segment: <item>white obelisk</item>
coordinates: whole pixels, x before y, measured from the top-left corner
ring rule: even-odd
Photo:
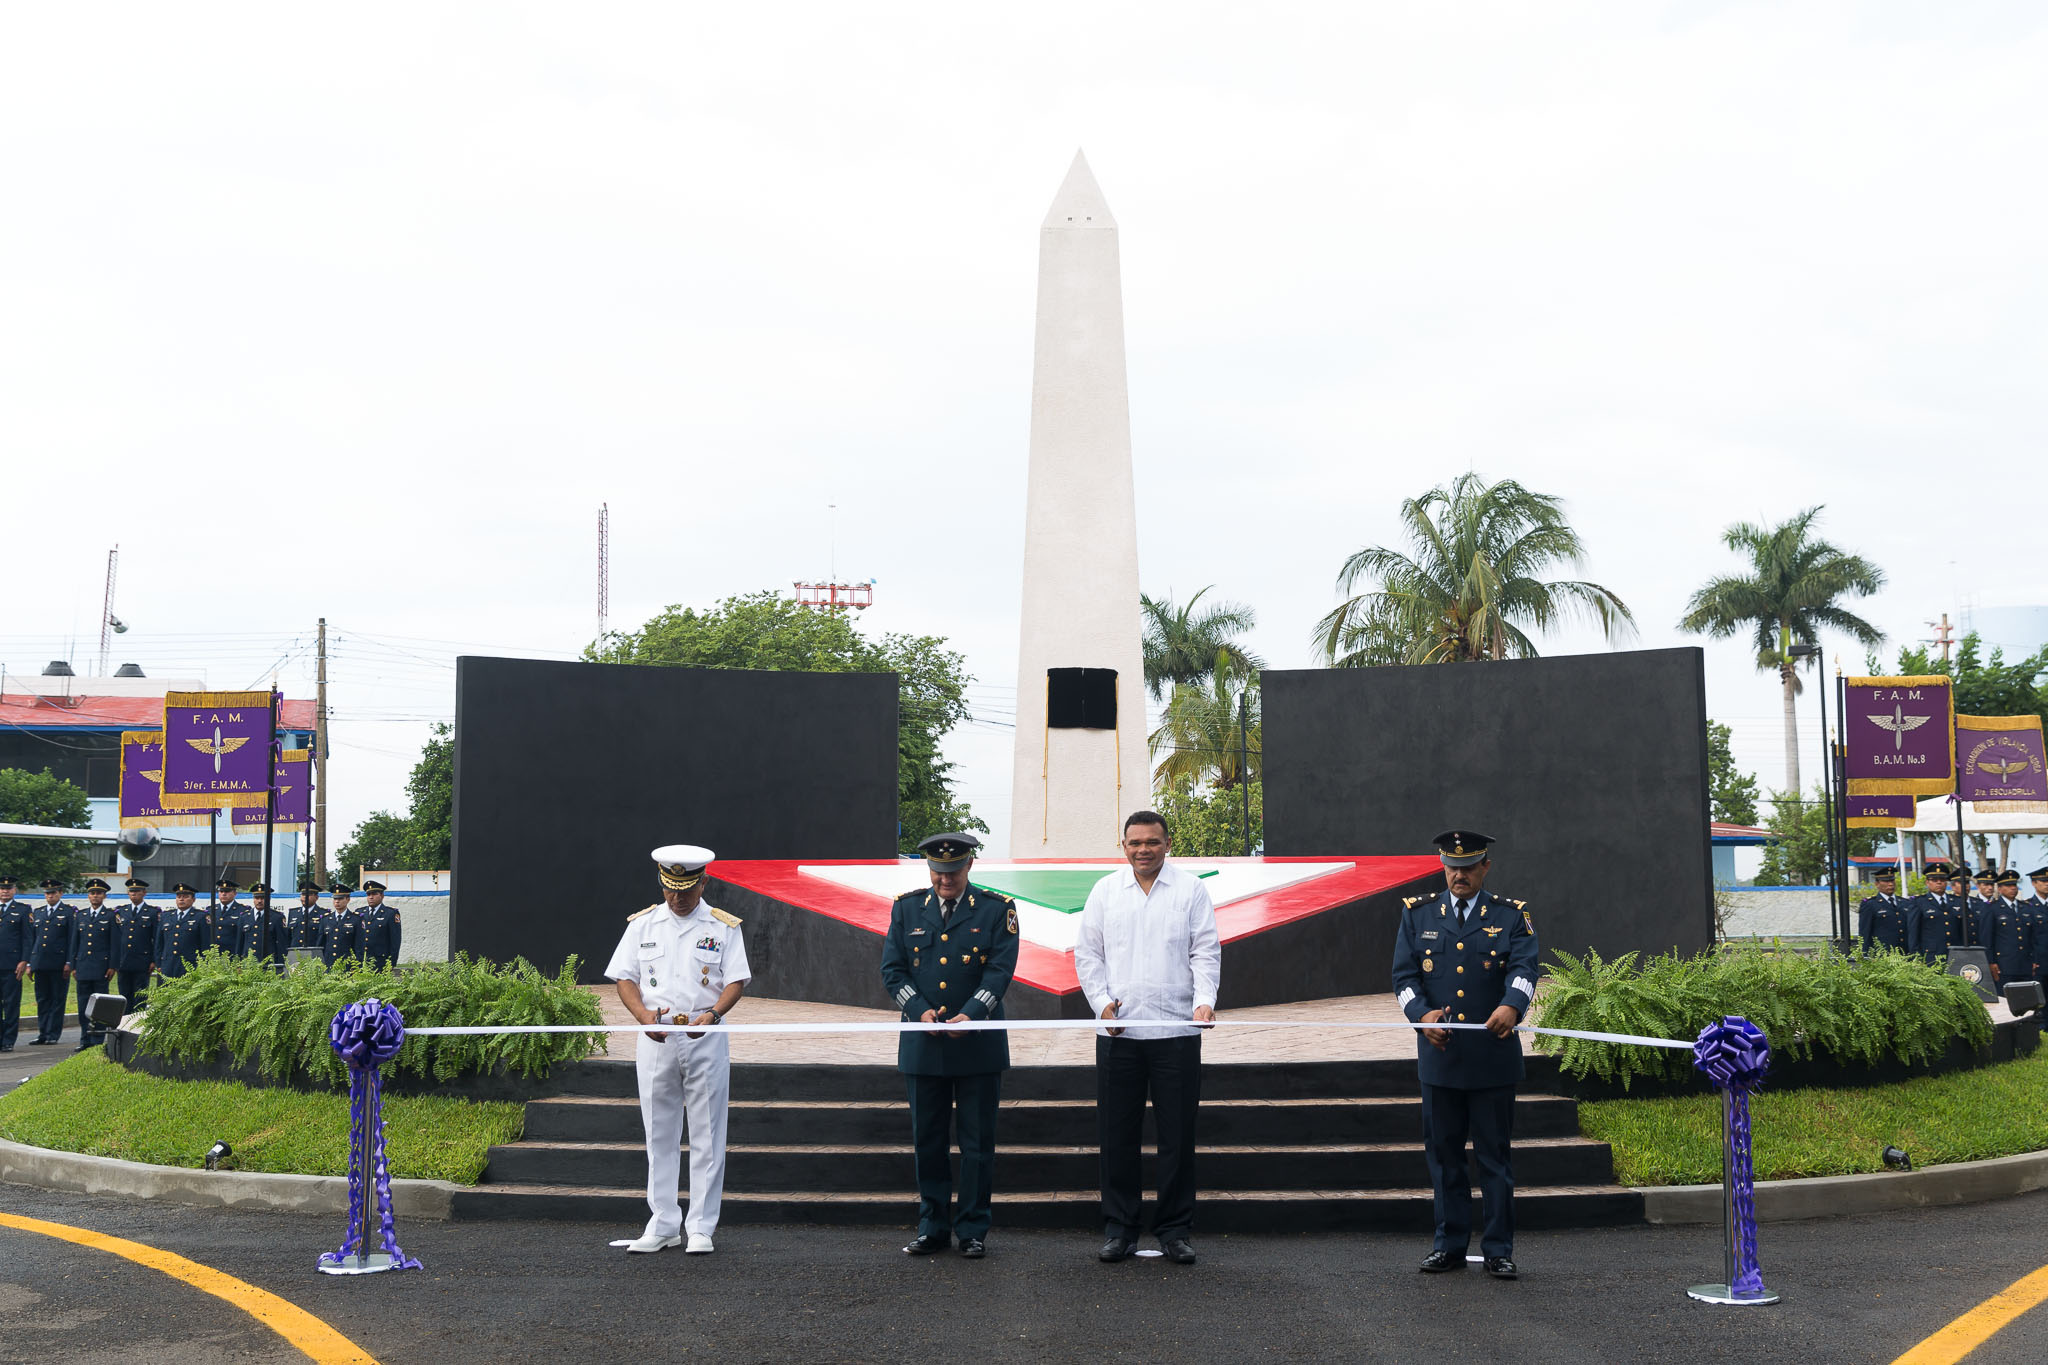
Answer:
[[[1031,414],[1010,854],[1017,858],[1115,856],[1124,816],[1151,804],[1141,640],[1140,597],[1117,226],[1084,158],[1078,153],[1042,225]],[[1113,669],[1115,673],[1116,723],[1113,730],[1047,727],[1048,669]]]

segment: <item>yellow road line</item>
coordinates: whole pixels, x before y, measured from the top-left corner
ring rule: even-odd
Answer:
[[[147,1245],[69,1225],[0,1213],[0,1226],[46,1235],[120,1256],[166,1274],[242,1309],[283,1337],[319,1365],[378,1365],[373,1356],[318,1318],[274,1294],[182,1256]]]
[[[2012,1321],[2048,1298],[2048,1267],[2042,1267],[1964,1313],[1896,1358],[1892,1365],[1954,1365]]]

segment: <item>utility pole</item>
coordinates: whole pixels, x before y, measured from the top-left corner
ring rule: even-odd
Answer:
[[[1238,775],[1243,797],[1244,839],[1244,856],[1250,857],[1252,850],[1251,819],[1249,785],[1248,750],[1248,685],[1240,694],[1240,766]]]
[[[1935,630],[1935,635],[1927,642],[1940,644],[1944,665],[1950,661],[1950,653],[1953,640],[1953,634],[1948,614],[1944,612],[1939,623],[1928,622],[1929,627]]]
[[[327,872],[327,810],[326,806],[328,739],[327,664],[327,628],[325,619],[320,617],[318,625],[318,642],[314,758],[315,774],[313,846],[314,858],[313,881],[325,880]]]

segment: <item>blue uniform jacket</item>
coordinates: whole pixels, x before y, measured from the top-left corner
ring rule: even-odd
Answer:
[[[248,953],[253,926],[249,908],[238,901],[232,904],[222,903],[214,905],[209,912],[208,925],[204,946],[234,956],[242,956]]]
[[[395,962],[399,956],[402,934],[398,908],[388,900],[374,910],[367,910],[363,918],[364,952],[369,959]]]
[[[330,965],[342,958],[362,958],[364,934],[362,914],[353,908],[345,912],[330,912],[324,924],[322,946],[324,960]]]
[[[28,959],[31,970],[61,970],[68,962],[75,907],[61,902],[53,907],[46,904],[34,907],[32,918],[34,936]]]
[[[1959,897],[1928,893],[1914,899],[1912,951],[1918,952],[1931,962],[1941,963],[1950,946],[1965,942],[1966,910]]]
[[[2034,966],[2038,956],[2036,942],[2040,929],[2038,914],[2024,901],[2006,902],[2002,900],[1987,916],[1984,943],[1990,963],[1998,968],[1998,984],[2035,979]]]
[[[285,912],[273,903],[270,908],[258,911],[252,903],[250,909],[249,954],[261,956],[265,961],[275,964],[282,963],[288,946]]]
[[[205,946],[210,930],[207,911],[196,905],[182,910],[174,906],[160,913],[154,959],[162,976],[170,978],[180,977]]]
[[[1503,1003],[1525,1017],[1535,989],[1539,945],[1526,904],[1481,890],[1464,927],[1458,925],[1449,892],[1405,901],[1393,961],[1393,980],[1398,1002],[1411,1023],[1437,1008],[1447,1011],[1444,1021],[1481,1024]],[[1514,1084],[1525,1075],[1519,1034],[1502,1039],[1477,1031],[1453,1030],[1446,1048],[1440,1050],[1417,1033],[1421,1083],[1460,1089],[1483,1089]]]
[[[79,909],[74,916],[67,960],[78,979],[102,982],[112,974],[116,953],[116,913],[112,906],[103,905],[96,909],[88,905]]]
[[[159,914],[158,909],[145,902],[138,907],[128,901],[114,907],[115,921],[115,966],[117,971],[146,971],[154,960]]]
[[[894,901],[881,967],[884,986],[906,1021],[917,1021],[928,1008],[976,1019],[1003,1018],[1002,1000],[1015,972],[1019,943],[1015,903],[1006,896],[970,885],[961,897],[949,924],[942,922],[941,899],[929,887],[904,894]],[[970,1075],[999,1071],[1010,1066],[1006,1031],[989,1030],[952,1038],[935,1033],[899,1034],[899,1072],[917,1075]]]
[[[295,906],[289,912],[287,931],[289,948],[315,950],[323,946],[326,925],[331,913],[328,909],[317,904],[311,907]]]
[[[1916,899],[1904,899],[1875,895],[1862,900],[1858,910],[1858,931],[1864,952],[1869,953],[1881,947],[1901,951],[1912,951]]]
[[[17,897],[0,907],[0,969],[11,973],[19,963],[27,958],[34,936],[32,908],[29,903]]]

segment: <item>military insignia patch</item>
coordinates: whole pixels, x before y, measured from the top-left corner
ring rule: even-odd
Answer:
[[[1017,934],[1019,930],[1016,909],[1013,901],[1008,905],[1006,916],[1007,921],[1006,925],[1008,933]]]
[[[1422,963],[1422,970],[1425,972],[1432,972],[1434,965],[1432,959],[1425,957]]]
[[[1534,934],[1533,921],[1529,912],[1525,910],[1521,913],[1526,932]]]

